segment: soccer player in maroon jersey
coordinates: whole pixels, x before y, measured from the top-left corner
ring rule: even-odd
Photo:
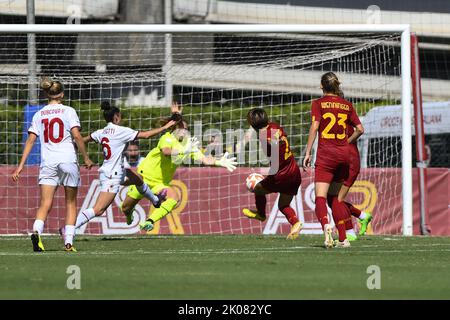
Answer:
[[[344,181],[343,185],[335,183],[332,184],[328,192],[327,201],[329,206],[332,207],[333,196],[334,198],[341,187],[343,190],[344,198],[345,198],[350,188],[354,183],[359,175],[360,169],[360,157],[358,148],[355,140],[351,143],[349,143],[350,149],[350,157],[349,174],[348,178]],[[352,216],[356,217],[359,221],[361,225],[359,235],[364,235],[367,229],[368,225],[372,219],[372,215],[370,213],[361,211],[350,203],[351,202],[346,201],[345,203],[349,209]],[[353,230],[353,224],[350,218],[346,223],[346,230],[347,239],[350,241],[356,240],[357,238]],[[351,137],[355,129],[351,126],[348,126],[347,131],[348,136]]]
[[[348,179],[351,156],[350,144],[363,134],[364,129],[354,109],[352,103],[341,97],[340,83],[335,73],[329,72],[323,75],[321,79],[321,86],[324,96],[312,102],[312,123],[310,128],[305,157],[303,163],[304,168],[311,166],[311,150],[317,133],[319,133],[319,139],[315,169],[315,213],[324,230],[326,247],[332,247],[334,243],[332,237],[332,228],[328,221],[327,206],[327,194],[333,182],[342,184]],[[333,197],[331,206],[334,220],[339,233],[339,241],[336,246],[349,247],[350,243],[346,237],[346,222],[351,219],[349,210],[344,201],[344,191],[341,186],[338,190],[337,197]],[[348,138],[347,129],[349,125],[355,127],[353,134]]]
[[[266,113],[262,108],[255,108],[250,110],[247,116],[248,123],[257,131],[259,139],[267,156],[271,159],[271,167],[268,176],[257,184],[254,190],[257,210],[251,210],[247,208],[243,208],[243,212],[247,217],[263,221],[266,219],[266,194],[273,193],[280,193],[278,204],[278,208],[286,217],[291,226],[291,230],[287,239],[295,239],[298,237],[302,224],[298,219],[295,211],[290,206],[291,201],[297,193],[301,183],[301,176],[299,167],[295,160],[294,156],[290,149],[287,137],[282,127],[275,123],[270,122]]]

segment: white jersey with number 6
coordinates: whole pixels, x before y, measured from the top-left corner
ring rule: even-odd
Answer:
[[[123,153],[127,143],[136,139],[139,132],[130,128],[117,125],[109,122],[105,128],[97,130],[90,135],[94,141],[102,145],[102,148],[104,157],[104,161],[102,165],[99,169],[99,172],[102,173],[109,178],[119,177],[123,175],[124,165],[124,158]]]
[[[31,125],[28,131],[35,134],[39,137],[41,146],[41,167],[48,165],[66,163],[77,163],[77,154],[73,139],[71,135],[71,129],[75,127],[80,127],[80,122],[75,110],[71,107],[60,104],[51,104],[45,106],[34,114]]]

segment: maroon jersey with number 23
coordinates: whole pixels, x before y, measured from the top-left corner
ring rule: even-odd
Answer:
[[[356,127],[360,122],[352,103],[338,96],[325,96],[312,102],[312,121],[319,121],[319,138],[316,162],[315,163],[315,182],[324,182],[331,183],[332,181],[341,182],[348,179],[350,158],[350,147],[348,143],[348,126]]]

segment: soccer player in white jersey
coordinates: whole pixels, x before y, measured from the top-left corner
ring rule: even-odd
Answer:
[[[12,177],[13,181],[18,181],[21,172],[38,136],[41,144],[41,160],[39,174],[39,181],[41,198],[39,207],[33,227],[33,232],[31,236],[34,251],[40,252],[45,250],[40,236],[43,232],[45,222],[52,206],[54,195],[59,185],[63,185],[65,192],[66,213],[65,230],[65,251],[76,251],[73,247],[73,241],[77,212],[76,203],[78,187],[80,183],[80,174],[77,156],[77,152],[74,142],[83,156],[85,164],[89,170],[94,163],[89,159],[80,131],[80,122],[75,110],[68,106],[63,105],[64,92],[62,83],[45,78],[41,82],[41,87],[47,94],[49,101],[47,105],[34,114],[31,125],[28,130],[28,136],[20,162]]]
[[[170,121],[162,127],[147,131],[137,131],[130,128],[119,125],[121,121],[121,113],[119,108],[112,106],[106,101],[101,104],[104,117],[107,124],[103,129],[100,129],[83,138],[85,142],[93,141],[101,145],[103,150],[104,160],[102,165],[99,169],[100,187],[100,193],[94,206],[85,210],[77,216],[76,227],[77,229],[88,222],[96,216],[102,215],[111,204],[122,186],[131,184],[135,185],[142,194],[151,201],[154,206],[158,208],[165,199],[165,192],[155,195],[139,176],[125,166],[124,155],[124,151],[128,143],[142,138],[147,139],[160,133],[176,124],[175,120]]]

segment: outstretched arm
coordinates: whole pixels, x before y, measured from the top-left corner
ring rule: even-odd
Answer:
[[[226,168],[230,173],[234,171],[236,168],[237,164],[236,157],[229,157],[229,155],[227,151],[221,158],[217,159],[211,156],[203,157],[201,160],[204,165],[213,166],[217,166]]]
[[[36,140],[37,136],[33,133],[29,133],[28,137],[26,141],[21,159],[19,164],[17,168],[12,175],[12,180],[14,181],[18,181],[19,176],[24,167],[26,161],[29,155]]]
[[[139,132],[136,138],[139,139],[147,139],[160,133],[170,128],[176,124],[176,121],[170,120],[167,124],[162,127],[146,131],[143,131]]]

